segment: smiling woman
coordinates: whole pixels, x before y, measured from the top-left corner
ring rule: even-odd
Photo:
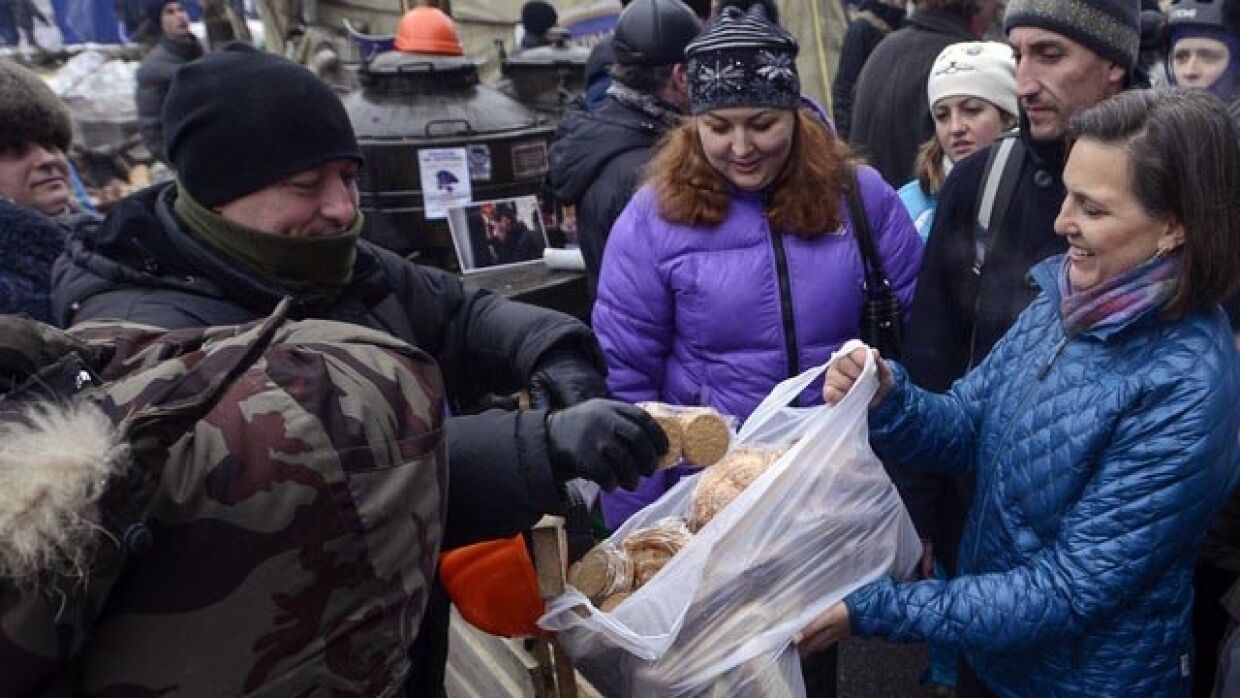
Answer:
[[[982,362],[941,395],[920,389],[894,364],[879,373],[883,386],[869,416],[870,436],[888,466],[976,477],[975,497],[960,547],[956,578],[908,583],[884,579],[861,588],[804,629],[804,643],[811,650],[853,634],[903,641],[923,640],[960,649],[976,679],[998,695],[1179,696],[1190,693],[1192,646],[1188,625],[1193,568],[1204,532],[1240,477],[1240,401],[1240,356],[1219,303],[1240,283],[1240,133],[1218,100],[1200,91],[1134,90],[1088,109],[1070,123],[1074,143],[1064,176],[1069,193],[1055,228],[1072,245],[1070,254],[1045,260],[1030,271],[1042,292]],[[833,366],[826,379],[826,399],[834,403],[855,382],[865,355],[858,353]]]
[[[895,194],[872,169],[859,165],[846,144],[836,138],[819,111],[804,106],[795,65],[797,44],[785,30],[768,21],[759,3],[746,12],[727,6],[714,24],[685,49],[691,118],[667,136],[647,170],[647,182],[613,225],[602,267],[593,324],[610,367],[609,388],[622,400],[708,406],[743,420],[777,383],[827,359],[844,341],[859,336],[864,274],[847,202],[853,192],[861,199],[884,270],[903,307],[907,307],[921,258],[921,243]],[[637,492],[605,494],[602,505],[607,525],[615,527],[666,490],[686,471],[674,469],[645,480]],[[814,403],[817,391],[808,392],[803,402]]]

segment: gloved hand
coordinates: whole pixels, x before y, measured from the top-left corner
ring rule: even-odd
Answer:
[[[530,379],[531,406],[535,409],[564,409],[593,398],[607,397],[608,393],[604,374],[586,356],[570,350],[559,350],[550,353],[537,364]]]
[[[666,437],[655,421],[641,409],[622,402],[602,399],[592,399],[567,409],[549,413],[547,419],[547,435],[550,460],[557,479],[562,482],[577,477],[584,477],[597,483],[609,493],[619,485],[631,490],[637,486],[639,477],[653,474],[659,459],[668,449]]]
[[[56,328],[20,315],[0,316],[0,394],[21,383],[34,374],[70,354],[78,354],[88,365],[94,362],[94,352],[87,345]]]

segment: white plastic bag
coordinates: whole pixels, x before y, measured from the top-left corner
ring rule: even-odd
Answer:
[[[884,575],[907,576],[922,554],[919,539],[894,486],[868,445],[867,407],[877,388],[876,367],[870,358],[860,380],[836,407],[793,408],[788,405],[842,355],[864,345],[854,340],[843,347],[829,362],[777,386],[744,424],[736,441],[741,444],[796,444],[703,528],[654,578],[608,614],[597,610],[586,597],[571,588],[550,603],[539,625],[554,633],[577,667],[607,696],[804,696],[798,657],[790,639],[811,620],[857,588]],[[687,479],[626,522],[611,538],[616,544],[631,532],[668,516],[687,516],[699,475]]]

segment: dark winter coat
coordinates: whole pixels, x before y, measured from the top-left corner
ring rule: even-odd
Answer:
[[[1234,574],[1240,575],[1240,489],[1237,489],[1232,495],[1225,507],[1213,524],[1207,536],[1202,555],[1202,561]]]
[[[410,263],[365,241],[359,242],[352,280],[337,299],[295,298],[295,317],[338,320],[386,332],[431,354],[440,364],[452,408],[460,410],[488,392],[503,394],[524,387],[539,360],[549,352],[564,348],[589,356],[603,370],[603,360],[589,328],[568,316],[507,300],[483,291],[465,291],[458,276]],[[63,324],[111,317],[170,328],[242,323],[267,314],[286,292],[206,247],[184,231],[172,213],[174,185],[152,188],[121,201],[102,224],[76,230],[54,270],[53,311]],[[444,548],[511,536],[533,525],[543,514],[562,510],[562,497],[548,461],[545,411],[512,412],[494,410],[449,418],[445,424],[451,471]],[[407,690],[425,696],[442,688],[448,624],[445,598],[437,585],[413,651],[413,672]]]
[[[483,291],[465,291],[458,276],[409,263],[365,241],[359,242],[352,280],[337,299],[296,298],[295,317],[337,320],[387,332],[431,354],[440,364],[454,408],[460,409],[487,392],[512,392],[524,386],[538,360],[554,347],[574,348],[604,365],[589,329],[569,316],[507,300]],[[169,185],[149,189],[121,201],[102,224],[81,226],[71,237],[54,271],[53,307],[56,318],[64,325],[95,319],[120,319],[168,328],[240,324],[268,314],[285,292],[186,234],[170,210],[176,187]],[[448,419],[447,437],[452,459],[452,485],[445,543],[451,547],[515,534],[561,506],[559,488],[550,477],[543,412],[516,413],[496,410]]]
[[[1023,134],[1025,158],[999,234],[990,243],[981,282],[973,272],[976,208],[989,149],[984,149],[957,164],[942,189],[911,310],[904,361],[912,380],[927,390],[945,391],[972,366],[980,362],[1037,294],[1037,287],[1027,273],[1034,264],[1066,249],[1066,242],[1054,233],[1053,224],[1065,195],[1062,179],[1064,152],[1062,144],[1036,145]],[[937,474],[914,474],[898,471],[893,473],[919,530],[951,566],[973,489],[970,481],[958,483]]]
[[[430,356],[384,333],[332,321],[281,322],[278,315],[250,326],[169,331],[122,322],[74,327],[72,335],[90,349],[57,361],[33,383],[67,386],[25,404],[42,407],[42,418],[29,419],[9,399],[0,403],[0,469],[23,474],[0,489],[0,509],[8,523],[15,508],[23,525],[0,527],[0,696],[51,698],[86,695],[281,696],[323,694],[363,697],[400,695],[411,664],[408,654],[427,603],[444,526],[447,484],[442,378]],[[80,521],[81,530],[70,545],[52,546],[56,533]],[[14,559],[14,550],[52,550],[52,555]],[[86,366],[100,381],[81,379]]]
[[[173,78],[181,66],[202,56],[204,51],[196,37],[191,36],[184,40],[175,40],[163,36],[142,61],[136,74],[137,88],[135,97],[137,109],[139,130],[144,144],[159,160],[167,162],[163,138],[162,110]]]
[[[570,112],[561,124],[549,153],[550,179],[557,200],[576,205],[578,232],[591,298],[595,296],[606,242],[613,225],[640,184],[642,169],[650,159],[653,148],[668,129],[665,125],[638,110],[625,105],[608,96],[596,113]]]
[[[25,206],[0,198],[0,315],[24,313],[41,322],[52,323],[50,296],[52,265],[64,248],[65,232],[56,222]]]
[[[905,9],[890,6],[878,0],[865,0],[860,7],[861,11],[870,13],[879,20],[886,23],[888,29],[884,31],[868,18],[856,18],[849,25],[844,38],[835,79],[832,86],[833,121],[838,134],[845,139],[849,138],[857,81],[867,60],[886,35],[901,28],[905,15]]]
[[[895,387],[870,416],[871,440],[889,462],[951,474],[975,473],[978,485],[961,548],[961,578],[903,584],[884,579],[862,588],[846,599],[853,631],[862,636],[880,635],[896,642],[921,640],[961,647],[974,672],[1001,697],[1188,696],[1192,648],[1190,617],[1193,570],[1205,531],[1240,475],[1240,400],[1240,361],[1228,323],[1217,308],[1167,321],[1150,311],[1120,326],[1085,331],[1069,340],[1061,316],[1058,283],[1064,260],[1055,257],[1032,270],[1041,294],[995,347],[990,356],[943,395],[918,389],[897,366]]]
[[[915,10],[902,29],[887,36],[871,54],[857,80],[855,101],[853,105],[850,135],[851,142],[861,148],[869,161],[894,188],[902,186],[913,177],[913,168],[918,147],[934,133],[929,110],[926,84],[934,61],[942,50],[951,44],[976,40],[967,19],[957,14],[920,8]]]

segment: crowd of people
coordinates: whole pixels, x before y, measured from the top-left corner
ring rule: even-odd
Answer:
[[[854,9],[829,106],[803,94],[796,44],[773,0],[631,0],[586,66],[587,94],[563,119],[549,151],[548,195],[574,208],[593,312],[589,323],[468,287],[458,275],[411,263],[363,239],[356,181],[363,156],[338,94],[301,65],[243,45],[203,53],[177,0],[143,5],[160,38],[138,72],[142,137],[177,178],[125,198],[100,217],[77,204],[65,155],[73,135],[67,110],[31,71],[0,61],[0,676],[0,695],[149,691],[298,692],[327,685],[358,694],[442,695],[449,603],[435,577],[438,552],[511,536],[570,506],[583,479],[598,484],[601,527],[612,531],[693,471],[657,468],[668,440],[638,401],[710,407],[743,421],[774,387],[863,335],[873,294],[887,293],[903,335],[874,357],[881,385],[869,413],[871,439],[923,540],[925,559],[914,580],[882,579],[861,587],[797,634],[808,695],[835,695],[835,644],[851,635],[930,644],[926,681],[942,696],[1222,696],[1240,685],[1240,1],[1100,0],[866,0]],[[490,208],[476,251],[494,265],[538,254],[510,201]],[[798,407],[839,402],[870,359],[859,349],[796,400]],[[527,4],[525,46],[542,46],[558,17],[548,2]],[[481,408],[485,396],[529,392],[529,410]]]

